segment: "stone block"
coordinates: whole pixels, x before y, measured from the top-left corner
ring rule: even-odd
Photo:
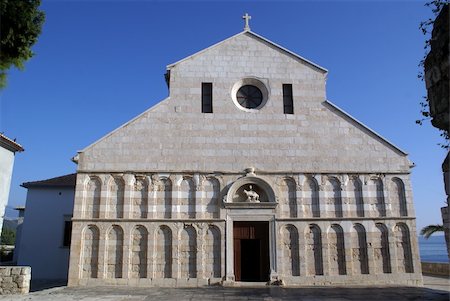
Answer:
[[[31,273],[31,267],[19,267],[14,266],[10,267],[2,267],[3,271],[1,273],[10,275],[8,276],[0,276],[0,286],[2,290],[0,294],[17,294],[28,293],[30,285]],[[27,272],[28,274],[21,275],[23,270]],[[3,270],[9,270],[6,272]]]
[[[11,273],[11,268],[5,267],[0,267],[0,276],[9,276]]]

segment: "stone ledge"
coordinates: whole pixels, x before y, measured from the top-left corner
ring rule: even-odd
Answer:
[[[231,277],[226,279],[218,278],[152,278],[130,279],[107,279],[93,278],[78,279],[69,283],[68,287],[83,286],[111,286],[148,287],[158,287],[183,288],[204,287],[218,285],[226,287],[265,287],[272,286],[301,287],[326,286],[343,287],[359,287],[380,286],[384,287],[401,286],[423,286],[423,281],[421,273],[403,273],[399,274],[391,273],[385,274],[349,275],[329,276],[331,275],[312,276],[281,277],[282,281],[272,282],[250,282],[234,281]]]
[[[424,274],[431,275],[446,276],[450,276],[450,264],[448,263],[443,263],[425,262],[421,262],[422,268],[422,273]]]
[[[269,208],[271,209],[275,208],[279,204],[275,202],[261,202],[257,203],[243,202],[233,202],[227,203],[229,202],[223,202],[225,208],[230,208],[249,209]]]

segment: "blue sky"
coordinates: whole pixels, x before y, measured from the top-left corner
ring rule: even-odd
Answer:
[[[1,92],[0,115],[0,130],[24,146],[25,152],[17,154],[8,205],[13,206],[25,203],[26,190],[19,185],[24,182],[44,179],[75,172],[76,166],[70,159],[79,151],[165,98],[169,94],[164,80],[165,66],[170,64],[242,31],[244,24],[241,16],[247,11],[252,17],[250,25],[253,31],[329,70],[327,85],[328,99],[408,153],[410,158],[417,166],[411,171],[418,229],[428,224],[441,223],[440,209],[445,203],[441,166],[445,153],[437,144],[442,141],[437,130],[427,122],[422,126],[415,125],[415,120],[420,118],[420,102],[425,93],[424,83],[417,78],[419,71],[418,63],[423,58],[425,37],[418,28],[421,21],[431,16],[430,10],[424,6],[425,1],[227,1],[44,1],[41,7],[46,12],[46,19],[40,39],[33,48],[36,54],[26,65],[24,71],[10,70],[8,87]]]

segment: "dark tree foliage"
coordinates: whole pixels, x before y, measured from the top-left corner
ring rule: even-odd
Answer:
[[[26,61],[31,58],[34,54],[31,49],[32,45],[36,42],[45,19],[45,14],[38,9],[41,2],[40,0],[0,0],[0,89],[4,88],[6,84],[7,71],[12,65],[19,69],[23,69]]]
[[[432,0],[434,1],[427,2],[424,6],[431,8],[435,18],[429,18],[428,20],[421,22],[419,27],[424,35],[429,35],[431,32],[436,18],[444,7],[450,5],[450,0]],[[416,121],[417,124],[422,125],[423,121],[431,119],[430,109],[429,105],[429,101],[427,96],[422,96],[423,99],[420,103],[421,110],[420,111],[422,118]],[[449,130],[438,129],[440,132],[440,136],[444,138],[444,143],[439,143],[440,146],[445,149],[449,149],[450,143]],[[425,61],[431,45],[431,36],[425,42],[424,48],[425,54],[419,65],[420,68],[423,69],[425,65]],[[420,71],[418,76],[423,82],[424,78],[424,72]]]
[[[14,245],[15,243],[15,238],[16,234],[14,230],[7,228],[3,227],[1,235],[1,238],[0,243],[4,245]]]

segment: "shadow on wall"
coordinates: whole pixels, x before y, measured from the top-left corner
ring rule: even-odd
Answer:
[[[42,290],[59,287],[67,286],[67,279],[45,279],[33,280],[32,278],[31,283],[30,292],[42,291]]]

